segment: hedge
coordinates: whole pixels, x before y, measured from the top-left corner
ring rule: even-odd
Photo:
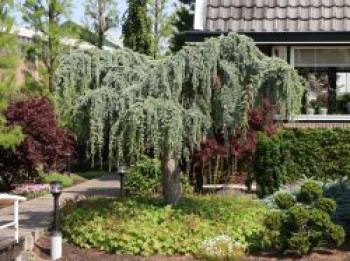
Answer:
[[[285,168],[286,172],[283,178],[284,182],[292,182],[305,177],[323,181],[330,179],[334,179],[350,175],[350,129],[294,129],[279,131],[274,137],[270,138],[270,142],[266,142],[266,138],[259,140],[258,149],[254,158],[254,165],[258,165],[262,162],[261,157],[267,157],[259,152],[269,150],[263,146],[271,146],[271,142],[280,147],[280,153],[285,158],[282,162],[279,160],[273,162],[272,164],[270,160],[268,168],[265,166],[266,171],[264,171],[264,165],[254,169],[260,170],[253,175],[257,176],[268,175],[269,169],[274,168],[278,169]]]

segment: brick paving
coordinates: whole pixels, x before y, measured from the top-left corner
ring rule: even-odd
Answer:
[[[21,236],[25,237],[29,235],[32,237],[29,241],[36,241],[49,226],[52,220],[53,203],[53,199],[51,195],[45,196],[20,203],[19,212],[19,225],[20,229],[19,232]],[[92,197],[97,196],[114,197],[119,195],[119,189],[120,185],[118,177],[116,174],[110,174],[105,176],[82,183],[71,187],[64,190],[60,198],[60,203],[62,203],[68,199],[73,199],[79,197]],[[13,219],[13,206],[0,209],[0,224],[11,222]],[[1,242],[7,240],[13,236],[13,229],[7,229],[3,230],[0,230],[0,246]],[[33,247],[34,242],[26,242],[26,249],[29,250]]]

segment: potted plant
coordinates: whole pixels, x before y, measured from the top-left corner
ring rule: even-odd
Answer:
[[[328,95],[326,93],[322,93],[324,94],[319,95],[316,100],[316,105],[318,109],[318,113],[322,115],[326,115],[328,112]]]
[[[350,113],[350,93],[345,93],[347,94],[342,95],[340,100],[342,105],[346,110],[349,115]]]
[[[317,100],[313,99],[309,101],[308,104],[307,108],[306,109],[306,113],[309,115],[314,115],[315,113],[316,101]]]

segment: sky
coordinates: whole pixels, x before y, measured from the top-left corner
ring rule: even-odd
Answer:
[[[72,0],[73,4],[73,10],[72,17],[71,17],[73,21],[78,22],[83,20],[84,12],[84,8],[83,6],[84,0]],[[126,10],[126,1],[124,0],[118,0],[118,6],[117,6],[120,18],[123,15]]]

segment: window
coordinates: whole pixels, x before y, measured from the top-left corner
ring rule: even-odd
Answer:
[[[284,60],[287,60],[287,47],[285,46],[273,46],[272,49],[272,56],[278,57]]]
[[[292,63],[297,71],[307,80],[308,84],[303,101],[303,109],[302,114],[346,114],[350,113],[350,108],[347,104],[350,100],[350,47],[294,47],[292,50]],[[349,107],[349,112],[346,108]]]

